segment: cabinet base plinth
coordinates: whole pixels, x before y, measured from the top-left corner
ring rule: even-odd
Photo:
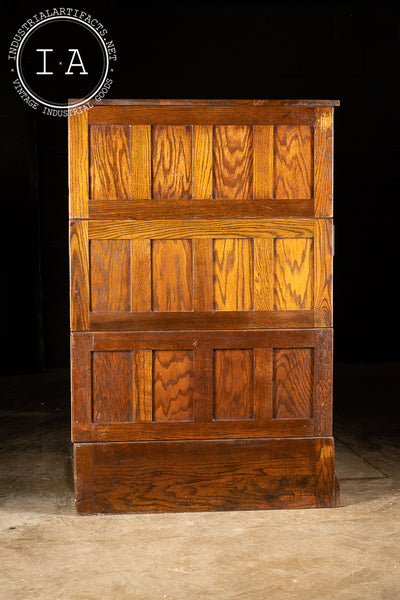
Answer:
[[[178,512],[333,507],[338,505],[339,490],[334,468],[334,444],[332,438],[280,438],[276,439],[252,439],[236,440],[135,442],[125,443],[75,443],[74,448],[74,461],[76,500],[76,510],[78,514],[145,512]]]

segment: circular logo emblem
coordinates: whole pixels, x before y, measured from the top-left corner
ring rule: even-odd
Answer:
[[[11,43],[8,57],[10,62],[14,88],[20,97],[34,109],[41,108],[43,113],[54,116],[67,116],[69,112],[91,108],[93,102],[100,101],[108,92],[112,83],[111,75],[114,69],[117,56],[114,43],[108,37],[108,31],[102,23],[91,15],[78,9],[54,8],[38,13],[24,23],[15,34]]]

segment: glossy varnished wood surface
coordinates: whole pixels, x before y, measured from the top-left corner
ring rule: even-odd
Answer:
[[[71,222],[72,287],[75,301],[71,303],[73,330],[147,329],[158,328],[283,327],[332,326],[332,225],[330,220],[320,219],[282,219],[144,220],[140,221],[93,220]],[[89,268],[89,288],[86,286]]]
[[[149,197],[145,200],[132,202],[109,200],[111,201],[89,200],[89,219],[120,220],[132,219],[137,220],[150,220],[156,216],[160,219],[183,219],[224,218],[228,215],[232,218],[265,218],[312,217],[314,213],[314,199],[281,200],[269,199],[246,200],[240,199],[231,200],[227,199],[213,199],[201,198],[198,193],[195,199],[173,201],[160,199],[155,201]],[[196,181],[194,178],[194,189],[198,189],[195,185]]]
[[[193,350],[187,351],[156,351],[154,355],[153,380],[153,391],[154,395],[153,406],[154,422],[168,422],[175,421],[184,422],[193,420]]]
[[[114,199],[115,200],[131,198],[131,127],[115,125],[105,127],[90,126],[90,197],[102,200]]]
[[[69,169],[69,214],[70,218],[88,218],[89,181],[89,172],[88,168],[89,156],[88,129],[88,112],[83,113],[69,117],[68,122]]]
[[[106,220],[99,221],[95,220],[88,222],[89,239],[151,239],[206,238],[217,238],[222,236],[232,238],[273,237],[313,237],[315,221],[308,218],[296,219],[292,218],[284,219],[234,219],[225,218],[221,219],[171,220],[132,221],[128,220],[124,221]]]
[[[333,108],[338,101],[235,100],[105,100],[86,113],[69,118],[71,314],[72,425],[75,448],[75,479],[78,513],[102,512],[208,510],[288,507],[333,506],[338,503],[332,435],[332,224]]]
[[[130,247],[128,240],[91,240],[90,245],[90,276],[91,312],[101,311],[114,312],[129,311],[131,307],[131,294],[129,286],[130,282],[130,270],[131,266]]]
[[[214,155],[213,166],[213,180],[214,197],[219,199],[226,198],[253,198],[253,132],[251,127],[247,126],[214,126],[213,151]]]
[[[334,450],[332,438],[301,439],[294,440],[278,439],[241,440],[231,441],[163,442],[120,444],[75,444],[76,510],[81,514],[134,512],[175,512],[220,510],[331,507],[336,505],[334,465]]]
[[[275,153],[274,157],[275,175],[275,198],[279,199],[308,198],[312,198],[313,184],[313,147],[312,128],[305,126],[277,126],[275,129]]]
[[[146,125],[150,123],[154,126],[176,125],[180,126],[195,125],[237,126],[250,125],[303,125],[314,126],[316,122],[315,108],[307,107],[286,107],[261,105],[257,106],[183,106],[165,105],[163,106],[116,106],[111,109],[106,106],[95,107],[88,112],[89,125],[110,125],[114,124],[125,125]]]
[[[191,198],[192,194],[192,134],[191,127],[187,126],[156,126],[152,128],[152,171],[153,177],[152,186],[153,198],[158,199],[170,199],[174,200]]]
[[[74,334],[73,359],[79,357],[81,369],[89,372],[92,364],[95,378],[86,381],[84,389],[76,388],[74,401],[82,406],[81,420],[74,423],[74,441],[108,441],[259,437],[331,435],[331,404],[326,404],[331,390],[332,369],[331,330],[198,331]],[[117,416],[113,419],[109,413],[114,402]],[[121,374],[120,390],[112,391],[118,383],[119,370]]]
[[[313,410],[313,389],[314,385],[313,376],[313,354],[310,348],[301,349],[278,349],[274,351],[274,366],[273,364],[274,381],[273,418],[277,419],[300,418],[311,418]]]

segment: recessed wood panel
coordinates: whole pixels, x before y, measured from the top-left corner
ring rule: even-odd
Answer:
[[[252,350],[214,350],[214,420],[244,420],[253,418],[254,404],[253,379],[253,354]]]
[[[187,199],[192,197],[192,126],[152,126],[152,197],[155,199]]]
[[[103,423],[132,422],[132,352],[94,352],[92,358],[92,376],[93,380],[92,397],[92,418],[94,423]]]
[[[214,310],[221,310],[230,311],[237,310],[251,310],[253,307],[253,240],[249,239],[213,239],[213,277],[214,299]]]
[[[273,418],[280,419],[311,418],[313,411],[312,407],[313,401],[313,350],[310,348],[300,348],[296,349],[280,349],[274,351],[274,393]]]
[[[192,300],[193,290],[192,261],[192,245],[191,240],[152,240],[152,287],[153,311],[191,311],[193,306]]]
[[[130,242],[127,240],[90,240],[90,275],[91,311],[101,311],[118,312],[130,310],[130,299],[131,295],[130,284]]]
[[[253,194],[253,134],[252,127],[244,125],[230,126],[220,126],[218,125],[214,127],[213,144],[213,193],[215,198],[252,198]]]
[[[174,421],[193,421],[193,351],[155,351],[153,361],[153,420],[159,422],[165,421],[169,422]]]
[[[296,198],[303,199],[311,198],[313,191],[313,145],[312,128],[307,126],[292,126],[280,125],[275,127],[275,197],[278,199],[292,199]]]
[[[90,126],[90,194],[92,199],[107,200],[129,199],[131,195],[131,138],[129,126],[111,125],[107,126]]]
[[[274,247],[274,271],[275,275],[274,294],[274,309],[279,310],[312,309],[313,305],[313,289],[314,285],[313,268],[313,241],[309,239],[276,239]]]

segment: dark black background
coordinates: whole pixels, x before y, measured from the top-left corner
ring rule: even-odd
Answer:
[[[110,98],[267,98],[340,99],[342,106],[335,111],[335,209],[336,233],[335,280],[335,357],[339,362],[386,362],[400,360],[397,326],[399,298],[399,119],[400,101],[399,68],[400,29],[398,4],[371,2],[290,3],[286,2],[110,2],[64,5],[85,10],[104,23],[116,45],[118,58]],[[1,289],[2,346],[6,356],[1,363],[4,374],[19,374],[68,365],[69,351],[68,317],[67,174],[67,119],[45,117],[24,105],[12,88],[6,51],[17,28],[33,14],[53,5],[10,3],[2,8],[2,51],[1,166],[2,250]]]

